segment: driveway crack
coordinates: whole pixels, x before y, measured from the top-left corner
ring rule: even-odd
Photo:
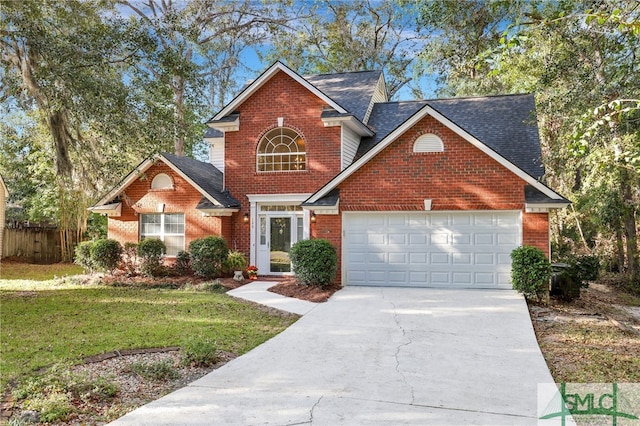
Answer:
[[[315,409],[321,401],[323,399],[324,395],[321,395],[311,408],[309,413],[310,415],[309,424],[311,425],[313,424],[314,412]]]
[[[381,292],[383,299],[389,303],[392,307],[394,317],[394,321],[401,332],[404,342],[399,344],[396,348],[394,356],[395,356],[396,364],[395,369],[397,373],[401,376],[403,381],[407,386],[410,389],[411,399],[410,405],[413,405],[415,400],[415,394],[413,386],[410,384],[401,368],[400,353],[403,348],[408,346],[413,343],[411,337],[407,333],[405,329],[400,322],[398,314],[396,305],[391,300],[387,299],[385,293],[384,288],[381,288]]]

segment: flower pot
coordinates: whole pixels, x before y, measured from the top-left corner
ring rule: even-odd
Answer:
[[[258,276],[257,278],[257,275],[250,275],[249,278],[251,280],[257,280]]]
[[[239,270],[240,271],[234,271],[234,274],[233,279],[239,282],[244,280],[243,271]]]

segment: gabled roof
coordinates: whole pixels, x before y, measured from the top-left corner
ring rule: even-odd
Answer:
[[[359,72],[350,72],[304,76],[305,79],[340,105],[348,112],[352,114],[363,123],[379,80],[382,75],[382,71],[361,71]]]
[[[181,157],[167,153],[163,153],[147,159],[142,162],[111,191],[97,203],[95,204],[94,208],[106,205],[110,203],[117,197],[136,179],[153,165],[157,161],[162,161],[192,185],[197,190],[201,193],[204,199],[208,200],[211,204],[209,208],[232,209],[240,209],[240,204],[227,190],[223,189],[223,173],[214,166],[212,164],[185,157]]]
[[[214,199],[222,208],[240,208],[240,204],[228,191],[224,189],[223,173],[210,163],[200,161],[186,157],[182,157],[167,153],[164,153],[160,156],[170,162],[169,166],[173,165],[178,168],[180,172],[190,180],[196,189],[199,189],[203,196],[215,204]]]
[[[375,105],[369,120],[369,125],[376,133],[373,137],[363,138],[353,163],[336,176],[305,202],[310,205],[319,201],[348,177],[423,118],[429,114],[463,138],[504,166],[551,199],[564,199],[539,181],[544,174],[544,169],[540,161],[541,155],[535,115],[535,104],[532,94],[453,99],[380,103]]]
[[[282,63],[278,61],[266,70],[255,80],[248,85],[228,104],[224,108],[208,121],[208,123],[213,123],[222,119],[235,111],[237,107],[243,103],[276,74],[279,72],[284,72],[292,78],[317,96],[325,101],[331,107],[342,113],[347,113],[345,109],[301,76]]]
[[[378,143],[410,117],[426,105],[431,107],[487,146],[536,179],[540,179],[544,174],[544,168],[542,164],[538,130],[535,115],[535,102],[532,94],[493,96],[450,99],[381,103],[375,104],[369,122],[376,133],[375,137],[363,139],[355,158],[360,157]]]

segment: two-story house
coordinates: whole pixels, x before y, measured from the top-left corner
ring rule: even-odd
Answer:
[[[382,72],[354,72],[303,77],[278,61],[264,72],[209,121],[205,139],[210,145],[209,163],[164,153],[144,161],[92,209],[108,215],[108,236],[123,242],[155,237],[166,241],[169,257],[186,248],[194,238],[221,234],[232,248],[245,252],[263,275],[292,275],[288,252],[293,243],[305,238],[325,238],[335,245],[341,263],[338,279],[344,285],[404,286],[438,286],[472,288],[510,288],[510,251],[521,245],[534,245],[549,255],[549,210],[568,206],[568,201],[545,185],[534,102],[531,94],[416,101],[389,102]]]

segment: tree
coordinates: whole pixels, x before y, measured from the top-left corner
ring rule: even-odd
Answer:
[[[401,7],[392,2],[373,2],[369,0],[360,0],[348,2],[335,2],[328,0],[316,1],[305,14],[289,20],[289,24],[273,28],[273,38],[270,49],[262,56],[264,60],[271,61],[283,58],[292,68],[303,74],[345,72],[382,69],[385,73],[389,97],[393,96],[412,79],[411,67],[421,39],[420,33],[415,30],[413,8],[408,4]]]
[[[278,19],[271,16],[271,10],[268,5],[250,1],[196,0],[188,2],[175,2],[171,0],[152,0],[140,1],[120,0],[119,3],[134,12],[134,22],[158,41],[158,45],[146,51],[141,61],[137,63],[136,85],[151,88],[147,95],[150,104],[157,106],[156,114],[163,116],[163,127],[169,131],[173,138],[173,150],[176,155],[184,156],[186,151],[192,151],[195,143],[201,140],[204,130],[203,122],[212,107],[222,108],[235,86],[234,74],[242,65],[238,60],[239,53],[249,44],[257,43],[261,28],[266,25],[279,23]]]
[[[43,2],[28,0],[3,3],[0,45],[2,49],[0,59],[2,86],[1,96],[4,116],[14,115],[20,119],[13,128],[3,127],[3,147],[31,170],[31,189],[22,184],[32,217],[47,216],[58,224],[63,234],[62,259],[69,260],[73,252],[71,244],[84,229],[87,215],[86,209],[96,195],[139,160],[141,153],[156,142],[141,124],[137,112],[140,102],[132,96],[123,75],[144,44],[153,44],[152,40],[112,15],[113,5],[110,1],[96,2],[71,1],[63,2]],[[5,162],[3,173],[17,165]]]
[[[421,0],[418,4],[418,14],[417,25],[426,32],[425,42],[414,70],[414,74],[435,74],[440,96],[460,96],[502,92],[510,90],[500,79],[490,74],[492,57],[486,54],[499,46],[505,27],[510,23],[517,22],[530,6],[529,1],[513,0],[490,1],[464,0]],[[414,88],[414,95],[421,98],[423,94],[418,88]]]

